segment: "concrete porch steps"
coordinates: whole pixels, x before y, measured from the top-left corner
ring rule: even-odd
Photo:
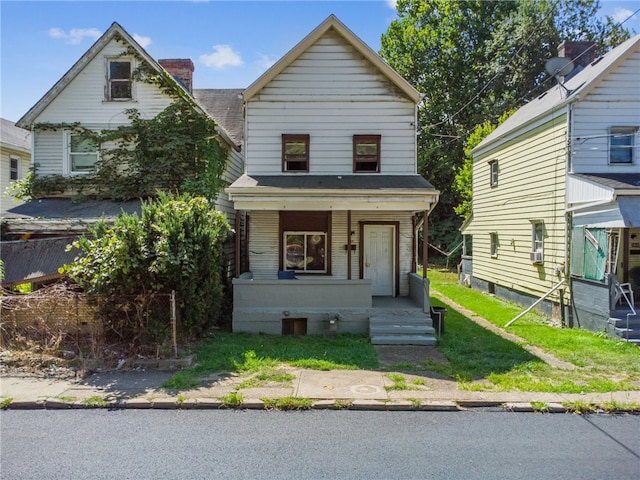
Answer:
[[[430,317],[423,313],[413,313],[409,314],[405,312],[404,314],[388,314],[374,315],[369,317],[369,333],[372,345],[420,345],[431,346],[436,344],[435,331]]]
[[[627,316],[628,310],[617,310],[611,312],[611,315],[608,321],[608,333],[621,339],[640,346],[640,315],[630,315],[627,323]]]

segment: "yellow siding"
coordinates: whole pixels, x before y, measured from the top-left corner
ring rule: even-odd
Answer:
[[[565,261],[565,221],[564,217],[566,160],[566,120],[562,116],[539,127],[518,139],[474,159],[473,174],[473,220],[466,232],[473,235],[473,277],[530,295],[541,296],[562,278],[553,271]],[[530,254],[532,243],[532,220],[542,220],[545,226],[544,249],[544,265],[539,265],[531,263]],[[498,185],[492,188],[489,183],[490,173],[489,161],[497,160],[499,167]],[[493,259],[490,254],[490,232],[496,232],[498,236],[498,255]]]

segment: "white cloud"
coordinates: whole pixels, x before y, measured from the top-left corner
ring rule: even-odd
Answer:
[[[397,0],[385,0],[385,2],[390,9],[396,10],[397,2]]]
[[[618,23],[623,21],[630,17],[633,13],[633,11],[620,7],[616,7],[613,14],[613,19]]]
[[[230,45],[215,45],[212,47],[215,53],[200,55],[199,60],[206,66],[221,69],[230,66],[239,66],[243,64],[243,61],[239,53],[235,52]]]
[[[48,33],[51,38],[66,40],[66,44],[80,44],[85,37],[96,41],[102,34],[99,30],[94,28],[82,29],[75,28],[70,30],[67,32],[59,28],[51,28]]]
[[[258,54],[259,59],[255,62],[258,67],[261,71],[265,71],[275,64],[277,60],[271,58],[267,55],[266,55],[259,53]]]
[[[143,48],[147,48],[152,42],[151,38],[149,37],[142,36],[138,34],[134,34],[133,37],[139,45]]]

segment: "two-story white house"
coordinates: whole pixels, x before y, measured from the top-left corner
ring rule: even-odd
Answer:
[[[540,308],[563,320],[565,325],[605,331],[629,339],[640,338],[640,322],[632,317],[627,330],[627,313],[633,313],[634,300],[640,297],[640,157],[638,153],[640,120],[640,35],[636,35],[599,58],[592,58],[581,71],[551,88],[516,112],[473,150],[473,217],[464,226],[463,233],[472,243],[472,255],[463,256],[463,280],[475,287],[526,305],[542,298]],[[574,55],[584,57],[588,52],[577,51]]]
[[[32,141],[31,164],[35,166],[37,175],[81,179],[95,171],[102,150],[86,131],[98,133],[130,124],[128,111],[135,108],[142,119],[154,118],[179,98],[187,102],[199,113],[213,118],[217,125],[217,139],[227,153],[226,168],[222,178],[229,185],[243,173],[241,90],[194,90],[192,85],[193,63],[188,59],[154,60],[121,25],[114,22],[107,30],[42,98],[15,124],[27,134],[31,132]],[[71,236],[85,233],[88,227],[98,220],[110,221],[122,212],[131,213],[140,211],[140,200],[118,201],[108,198],[91,199],[89,188],[86,201],[76,202],[73,197],[77,192],[66,189],[13,208],[3,214],[8,234],[16,238],[28,236],[35,238]],[[225,214],[232,226],[235,222],[235,211],[224,191],[216,198],[216,208]],[[150,72],[164,79],[164,83],[149,81],[135,73],[139,71]],[[233,276],[234,245],[231,241],[227,252],[230,258],[229,276]],[[54,274],[61,265],[52,262],[52,269]],[[15,255],[7,261],[22,262]]]
[[[439,193],[416,170],[416,107],[423,96],[333,16],[328,18],[242,93],[245,109],[245,173],[226,190],[236,210],[247,218],[246,245],[237,245],[237,266],[245,265],[244,273],[234,280],[233,330],[277,334],[316,334],[328,331],[374,333],[369,321],[383,301],[400,297],[408,302],[412,298],[429,327],[427,281],[416,275],[417,233],[436,204]],[[434,329],[425,329],[425,339]]]

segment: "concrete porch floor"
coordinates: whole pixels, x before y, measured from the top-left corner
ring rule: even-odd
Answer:
[[[415,304],[410,297],[406,296],[401,297],[381,296],[372,296],[372,307],[375,309],[421,309],[421,307]]]

